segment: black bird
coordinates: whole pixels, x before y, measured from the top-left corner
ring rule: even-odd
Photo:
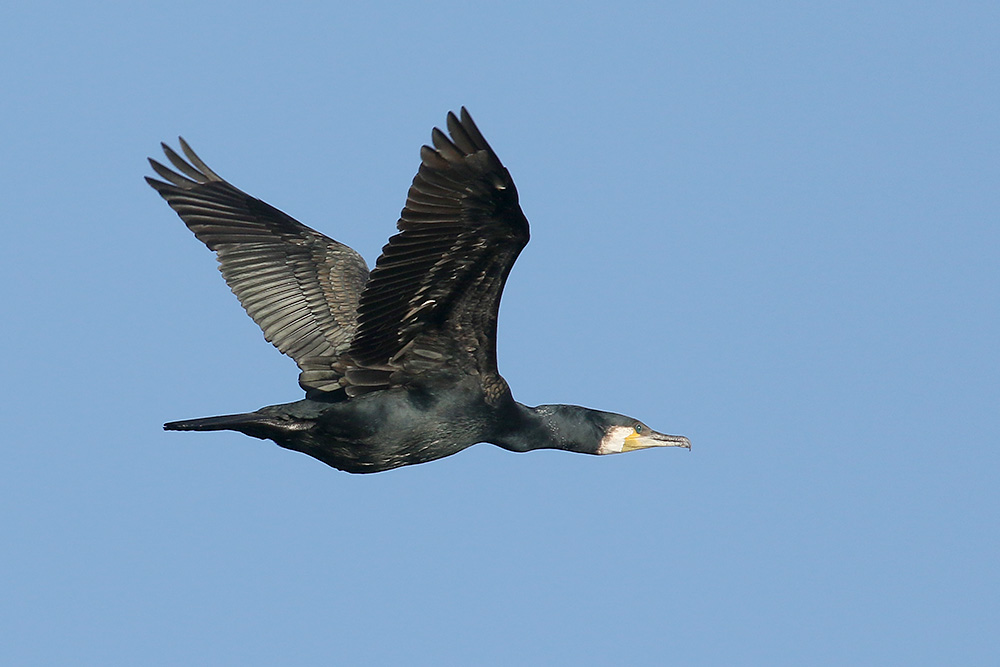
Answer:
[[[548,448],[592,454],[608,454],[660,446],[691,447],[687,437],[662,434],[627,416],[568,405],[526,406],[516,402],[496,366],[497,310],[507,275],[530,235],[511,177],[463,107],[459,116],[447,114],[449,137],[435,127],[431,146],[422,146],[420,164],[397,225],[400,232],[390,238],[372,271],[356,251],[315,231],[273,207],[237,189],[216,174],[179,138],[186,160],[165,144],[161,146],[176,172],[150,158],[151,166],[162,179],[146,178],[201,241],[216,253],[224,279],[270,342],[298,363],[305,400],[267,407],[254,412],[166,423],[165,430],[235,430],[310,455],[333,467],[353,473],[376,472],[442,458],[484,441],[517,452]]]

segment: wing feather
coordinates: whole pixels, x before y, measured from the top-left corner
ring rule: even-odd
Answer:
[[[229,184],[209,168],[181,137],[179,141],[184,157],[163,143],[163,151],[175,171],[150,158],[150,165],[162,181],[152,178],[145,179],[162,196],[200,240],[216,253],[222,274],[245,309],[263,331],[266,339],[294,359],[301,370],[300,383],[306,390],[335,391],[342,386],[346,353],[357,328],[357,305],[369,273],[363,258],[350,248],[307,227],[277,209]]]
[[[353,396],[439,368],[489,376],[491,386],[497,386],[496,331],[498,309],[506,277],[529,238],[528,223],[519,206],[516,189],[511,177],[463,107],[460,116],[448,113],[447,126],[450,137],[436,127],[432,133],[432,145],[421,148],[421,165],[413,181],[397,227],[399,231],[384,248],[360,298],[358,310],[359,328],[348,353],[359,367],[347,373],[347,392]],[[365,368],[380,369],[381,373],[363,373]]]

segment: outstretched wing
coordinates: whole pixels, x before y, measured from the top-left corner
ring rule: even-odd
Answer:
[[[362,257],[350,248],[315,231],[273,207],[237,189],[214,173],[181,138],[179,142],[187,161],[163,143],[163,151],[178,173],[150,158],[150,164],[163,181],[147,177],[147,182],[162,196],[200,240],[216,253],[224,278],[250,316],[262,329],[267,340],[295,360],[301,370],[299,385],[308,390],[333,391],[341,387],[343,370],[341,358],[349,347],[357,326],[357,302],[370,273]]]
[[[434,147],[424,146],[421,150],[422,163],[414,179],[397,227],[400,231],[385,246],[359,302],[359,327],[349,353],[360,368],[347,373],[347,392],[352,395],[378,389],[441,368],[482,375],[485,383],[498,378],[496,362],[496,325],[501,294],[510,269],[529,238],[529,225],[519,206],[516,189],[509,174],[467,113],[462,107],[460,119],[450,112],[446,120],[450,138],[437,128],[431,133]]]

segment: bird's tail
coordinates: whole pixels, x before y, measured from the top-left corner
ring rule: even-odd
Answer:
[[[236,427],[258,422],[261,416],[256,413],[236,414],[177,421],[164,424],[163,430],[184,431],[240,430]]]
[[[181,431],[208,431],[231,430],[262,439],[272,437],[276,430],[276,420],[272,417],[256,412],[252,412],[170,422],[163,425],[164,430]]]

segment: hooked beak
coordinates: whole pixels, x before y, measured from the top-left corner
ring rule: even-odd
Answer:
[[[687,437],[676,435],[668,435],[653,431],[646,433],[633,433],[625,438],[622,450],[624,452],[653,447],[682,447],[691,450],[691,442]]]

